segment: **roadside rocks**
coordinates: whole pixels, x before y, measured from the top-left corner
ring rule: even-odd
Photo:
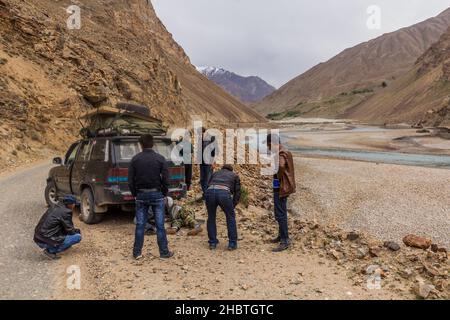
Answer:
[[[357,232],[353,231],[349,233],[348,233],[346,238],[348,239],[346,240],[355,241],[360,238],[360,236]]]
[[[435,288],[433,285],[424,283],[425,282],[420,282],[416,284],[413,289],[414,292],[417,296],[418,297],[422,299],[427,299],[430,295],[435,289]]]
[[[393,241],[387,241],[384,243],[384,247],[385,247],[392,251],[399,251],[400,249],[400,245],[397,243]]]
[[[373,257],[380,257],[382,252],[382,248],[378,246],[373,246],[369,248],[369,254]]]
[[[404,244],[410,247],[418,248],[426,250],[426,249],[430,248],[432,244],[432,240],[427,238],[414,235],[411,234],[406,236],[403,239]]]

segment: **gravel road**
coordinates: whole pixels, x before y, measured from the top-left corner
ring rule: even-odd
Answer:
[[[0,230],[2,241],[0,248],[0,299],[46,299],[52,294],[53,286],[53,277],[56,265],[42,256],[32,240],[34,228],[42,214],[46,209],[43,194],[45,186],[45,180],[50,165],[41,163],[31,168],[22,170],[8,176],[0,177],[0,215],[1,219]]]

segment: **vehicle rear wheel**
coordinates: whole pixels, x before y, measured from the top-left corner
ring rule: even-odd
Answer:
[[[87,224],[96,224],[100,222],[102,218],[102,215],[96,213],[95,210],[95,204],[94,197],[91,190],[89,188],[85,188],[87,189],[84,189],[81,195],[80,216],[81,220]]]
[[[53,206],[57,204],[59,199],[58,200],[57,190],[54,183],[52,182],[47,182],[47,185],[45,189],[45,199],[48,206]]]

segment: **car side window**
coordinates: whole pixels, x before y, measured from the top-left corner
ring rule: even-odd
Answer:
[[[79,144],[75,144],[71,146],[71,147],[66,155],[66,157],[64,163],[66,165],[71,165],[75,160],[80,145]]]
[[[78,161],[82,162],[90,160],[89,159],[90,153],[92,145],[93,144],[89,142],[91,141],[83,141],[80,147],[80,151],[77,160]]]
[[[94,140],[92,143],[92,151],[90,160],[93,161],[109,162],[109,153],[108,149],[109,141],[107,140]]]

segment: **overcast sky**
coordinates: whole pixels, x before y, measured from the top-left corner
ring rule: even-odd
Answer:
[[[376,37],[384,33],[393,31],[416,23],[438,14],[450,6],[450,1],[446,0],[270,0],[152,0],[158,15],[179,44],[183,47],[191,59],[192,63],[198,66],[219,66],[243,75],[258,75],[273,85],[278,87],[320,62],[326,61],[344,49]],[[366,24],[370,16],[367,11],[371,5],[377,5],[381,10],[381,29],[369,29]]]

